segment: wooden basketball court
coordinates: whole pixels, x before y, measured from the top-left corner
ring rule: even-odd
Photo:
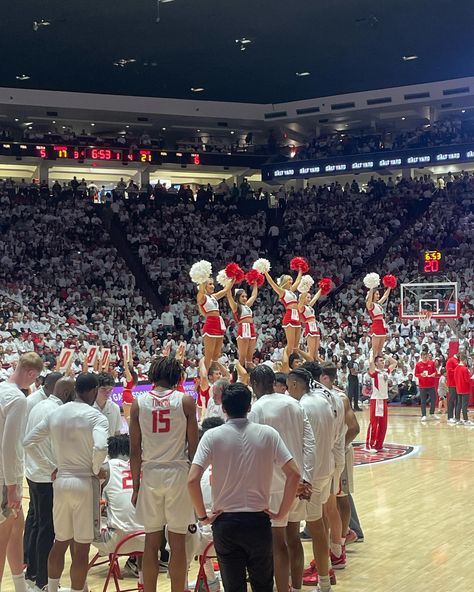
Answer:
[[[472,535],[471,505],[474,488],[474,428],[447,425],[445,416],[439,421],[421,423],[419,407],[404,408],[390,406],[388,431],[386,442],[414,446],[415,450],[397,459],[361,465],[355,469],[355,501],[364,532],[366,542],[353,544],[347,547],[348,567],[337,573],[336,592],[428,592],[448,590],[467,590],[471,588],[472,565],[470,540]],[[107,570],[103,566],[92,569],[88,579],[89,587],[93,592],[101,592]],[[357,414],[361,427],[360,441],[364,441],[369,410]],[[160,574],[158,588],[163,592],[170,591],[170,584],[166,574]],[[8,566],[3,583],[3,592],[14,592]],[[308,563],[311,557],[311,542],[304,542],[304,548]],[[68,564],[61,585],[70,588]],[[137,581],[125,578],[123,587],[131,587]],[[193,563],[189,580],[194,579],[198,564]]]

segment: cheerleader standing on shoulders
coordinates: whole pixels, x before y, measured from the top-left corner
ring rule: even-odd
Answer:
[[[124,361],[124,382],[125,382],[122,395],[123,411],[124,417],[129,425],[130,419],[130,413],[131,407],[134,401],[133,388],[138,384],[138,376],[133,367],[133,354],[130,348],[129,359]]]
[[[322,295],[327,295],[331,289],[332,283],[331,279],[327,278],[323,278],[319,283],[319,289],[313,297],[311,297],[310,290],[315,281],[308,275],[302,277],[298,290],[301,294],[299,299],[298,308],[300,317],[304,324],[304,335],[306,339],[308,353],[312,361],[322,361],[319,355],[320,337],[320,330],[316,320],[315,312],[313,307]]]
[[[220,315],[218,301],[224,297],[233,286],[234,280],[229,281],[228,284],[221,290],[215,293],[214,282],[211,277],[212,267],[210,263],[204,260],[196,263],[191,267],[190,274],[191,280],[198,285],[197,301],[198,307],[205,320],[202,332],[204,351],[204,362],[206,370],[208,371],[213,361],[217,361],[221,355],[224,336],[226,329],[225,323]]]
[[[278,279],[278,283],[273,280],[269,273],[270,267],[270,263],[264,259],[257,260],[254,265],[254,269],[263,273],[266,277],[269,284],[278,295],[285,308],[285,314],[283,318],[282,324],[285,334],[287,343],[286,348],[288,356],[297,351],[301,335],[301,322],[298,310],[298,302],[297,297],[294,291],[298,288],[303,274],[307,272],[309,268],[308,264],[303,258],[297,257],[290,262],[290,268],[294,270],[298,269],[298,275],[293,283],[291,275],[283,275]]]
[[[249,298],[245,289],[237,289],[234,296],[230,290],[227,294],[227,298],[235,319],[238,324],[237,344],[238,350],[238,357],[240,365],[244,367],[248,364],[252,362],[256,347],[256,334],[251,306],[255,303],[258,293],[258,287],[262,285],[264,281],[264,276],[255,270],[251,270],[246,277],[248,283],[252,285],[252,292]]]
[[[369,289],[366,299],[366,307],[372,320],[370,332],[372,340],[372,351],[373,359],[382,354],[384,345],[388,335],[388,331],[384,316],[385,312],[383,306],[387,301],[390,295],[392,289],[396,287],[397,281],[393,275],[386,275],[383,279],[383,283],[386,289],[381,297],[378,287],[380,283],[380,276],[375,273],[370,273],[365,276],[364,281],[365,286]]]

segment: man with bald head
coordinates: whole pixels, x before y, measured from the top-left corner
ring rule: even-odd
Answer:
[[[26,466],[25,472],[29,487],[31,503],[33,507],[33,521],[29,530],[25,534],[25,555],[27,567],[27,579],[35,583],[36,587],[41,590],[48,582],[47,564],[49,552],[54,541],[53,513],[53,497],[52,474],[56,467],[50,440],[49,438],[27,447],[25,456]],[[33,407],[29,416],[26,431],[27,435],[46,417],[53,413],[63,404],[73,400],[75,395],[75,383],[73,379],[65,377],[55,381],[53,393]]]

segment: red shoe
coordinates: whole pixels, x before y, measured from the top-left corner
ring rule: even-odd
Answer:
[[[346,545],[349,544],[356,542],[358,540],[358,536],[354,530],[350,529],[349,529],[346,535]]]
[[[308,586],[317,586],[319,577],[314,560],[310,563],[310,567],[304,572],[309,572],[310,568],[312,570],[310,573],[306,573],[303,577],[303,585]],[[330,568],[329,573],[330,581],[331,585],[336,585],[336,577],[334,569]]]
[[[340,570],[345,569],[346,565],[346,555],[344,549],[339,557],[335,556],[331,551],[330,554],[330,558],[332,567],[336,570]]]
[[[220,569],[219,565],[217,561],[213,561],[213,568],[215,572],[218,571],[220,571]]]
[[[304,577],[307,576],[311,575],[316,569],[315,561],[313,558],[313,561],[312,559],[308,568],[304,569],[303,575]]]

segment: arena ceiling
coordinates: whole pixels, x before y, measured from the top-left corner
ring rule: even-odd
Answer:
[[[17,0],[2,3],[0,23],[0,85],[6,87],[210,100],[273,103],[455,78],[474,75],[474,63],[471,58],[472,30],[474,7],[472,0],[280,0],[161,0],[160,22],[156,22],[158,0],[80,0],[76,2],[60,0]]]

